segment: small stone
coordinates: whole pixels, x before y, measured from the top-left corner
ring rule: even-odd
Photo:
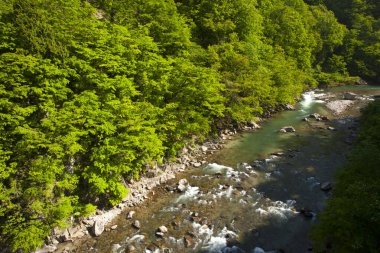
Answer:
[[[127,215],[127,219],[132,219],[135,213],[135,211],[129,211]]]
[[[295,128],[292,126],[286,126],[282,128],[278,131],[282,133],[296,132]]]
[[[329,182],[325,182],[321,184],[320,189],[323,191],[330,191],[332,188],[332,184]]]
[[[187,188],[187,187],[188,186],[184,185],[181,184],[177,186],[177,190],[180,192],[184,192]]]
[[[265,252],[262,248],[258,247],[256,247],[255,249],[254,247],[253,253],[265,253]]]
[[[346,92],[345,94],[344,92],[343,99],[348,100],[354,100],[358,98],[358,95],[354,93],[350,92]]]
[[[121,245],[119,244],[113,244],[112,247],[113,252],[117,251],[120,247],[121,249]]]
[[[185,236],[184,237],[184,244],[186,248],[188,248],[194,245],[194,241],[192,237],[188,235],[187,235]]]
[[[317,119],[321,117],[321,115],[317,113],[312,113],[314,114],[310,114],[309,117],[312,118]]]
[[[102,234],[104,230],[104,228],[105,222],[102,220],[96,220],[93,227],[93,234],[96,236],[98,236]]]
[[[137,252],[136,248],[132,245],[128,245],[125,251],[125,253],[133,253]]]
[[[113,230],[117,229],[118,225],[113,225],[112,227],[111,225],[111,230]]]
[[[133,227],[137,229],[140,229],[141,227],[141,225],[139,221],[137,220],[135,220],[132,224]]]
[[[164,233],[160,232],[157,231],[155,234],[157,237],[164,237]]]
[[[45,246],[45,248],[46,252],[51,253],[57,250],[57,246],[55,245],[49,245]]]
[[[331,131],[335,131],[337,130],[333,127],[329,126],[326,128]]]
[[[168,231],[167,227],[165,226],[160,226],[157,230],[158,232],[167,233]]]
[[[307,208],[301,208],[300,213],[301,214],[306,218],[312,218],[314,216],[311,210]]]
[[[194,165],[193,166],[196,168],[200,167],[202,164],[203,163],[196,162],[192,164]]]

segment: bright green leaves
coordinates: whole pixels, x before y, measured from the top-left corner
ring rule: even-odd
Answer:
[[[361,10],[353,15],[357,21],[342,43],[346,30],[325,7],[317,6],[310,7],[300,0],[218,0],[214,1],[194,0],[178,1],[168,0],[95,0],[91,1],[69,0],[2,0],[0,5],[0,218],[1,246],[6,244],[15,249],[31,250],[40,245],[52,226],[65,226],[72,216],[81,217],[93,212],[96,204],[103,207],[116,204],[126,196],[125,180],[139,177],[149,164],[162,161],[164,156],[175,156],[181,148],[189,143],[203,140],[217,128],[249,120],[272,110],[280,104],[293,103],[304,89],[315,85],[314,77],[327,81],[340,80],[347,74],[346,67],[355,66],[369,76],[374,76],[379,62],[378,25],[373,19],[360,14],[372,10],[361,7],[365,1],[357,1]],[[344,56],[337,51],[337,47],[348,53]]]
[[[337,54],[342,57],[344,57],[348,69],[351,74],[360,76],[376,83],[380,80],[380,76],[379,72],[380,66],[379,58],[380,32],[380,26],[379,13],[380,5],[379,1],[367,0],[326,0],[326,5],[336,14],[337,18],[345,24],[350,29],[345,38],[345,42],[342,48]]]

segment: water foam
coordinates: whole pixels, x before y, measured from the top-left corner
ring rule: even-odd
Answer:
[[[233,168],[226,166],[215,163],[209,163],[205,168],[205,172],[209,174],[222,173],[223,173],[228,177],[233,176],[231,175],[235,172]]]
[[[191,199],[194,199],[196,195],[198,195],[200,191],[199,188],[200,187],[196,187],[188,186],[185,192],[185,193],[178,197],[176,201],[174,202],[178,203],[181,202],[185,202]]]
[[[227,242],[226,237],[228,235],[237,236],[235,232],[229,230],[225,227],[215,236],[211,236],[209,240],[205,242],[203,246],[202,247],[203,250],[207,250],[207,252],[212,253],[221,253],[223,249],[227,246]]]

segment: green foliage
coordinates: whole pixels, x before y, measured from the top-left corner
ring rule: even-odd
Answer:
[[[380,210],[380,185],[378,179],[380,175],[378,167],[380,160],[379,154],[380,150],[380,102],[376,101],[368,106],[364,111],[361,119],[362,127],[354,148],[347,162],[343,167],[337,177],[337,183],[332,198],[329,200],[326,208],[320,216],[320,224],[314,227],[311,236],[315,240],[319,251],[323,252],[326,243],[332,243],[332,248],[331,252],[378,252],[379,244],[378,239],[380,235],[377,228],[380,224],[380,218],[379,214]]]
[[[124,184],[126,180],[139,177],[149,165],[175,155],[186,144],[203,140],[220,128],[262,116],[282,104],[293,103],[303,90],[316,86],[316,81],[336,82],[348,79],[348,69],[355,68],[369,76],[376,76],[378,63],[378,14],[373,8],[374,2],[367,8],[362,7],[352,15],[356,20],[349,31],[337,21],[332,12],[322,5],[309,6],[300,0],[218,0],[214,1],[196,0],[177,1],[171,0],[91,0],[2,0],[0,4],[0,231],[0,247],[30,251],[41,244],[53,226],[65,227],[73,216],[82,217],[94,212],[95,206],[108,207],[117,204],[129,193]]]
[[[344,59],[351,74],[360,76],[377,83],[380,79],[380,49],[379,51],[380,45],[380,2],[372,0],[325,0],[326,5],[335,13],[339,20],[346,25],[347,25],[350,30],[345,39],[344,48],[343,46],[339,53]]]

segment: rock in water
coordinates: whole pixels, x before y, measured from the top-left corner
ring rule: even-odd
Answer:
[[[132,219],[134,214],[135,214],[135,211],[129,211],[127,215],[127,219]]]
[[[134,228],[139,229],[141,228],[141,225],[139,221],[137,220],[135,220],[132,225]]]
[[[125,253],[133,253],[137,252],[136,248],[132,245],[128,245],[125,251]]]
[[[182,180],[179,180],[178,184],[177,189],[179,192],[183,192],[187,189],[188,183],[189,182],[185,179],[180,179]]]
[[[102,234],[104,230],[104,226],[105,224],[103,220],[96,220],[94,223],[93,230],[93,234],[96,236],[98,236]]]
[[[254,253],[265,253],[265,252],[262,248],[258,247],[255,247],[257,248],[253,248],[255,249],[251,252]]]
[[[343,99],[348,100],[353,100],[357,99],[358,95],[357,97],[357,94],[350,92],[346,92],[345,94],[344,92]]]
[[[295,128],[292,126],[286,126],[284,127],[279,130],[279,132],[286,133],[292,132],[296,132]]]
[[[325,182],[321,184],[320,189],[323,191],[330,191],[332,188],[332,184],[329,182]]]
[[[167,233],[168,231],[167,227],[163,226],[160,226],[157,230],[158,232]]]

